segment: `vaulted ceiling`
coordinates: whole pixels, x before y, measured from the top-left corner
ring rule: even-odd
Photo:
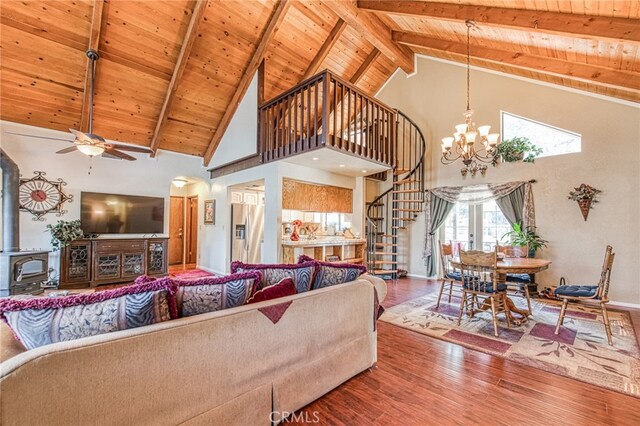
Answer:
[[[208,163],[260,64],[264,60],[264,97],[268,100],[326,67],[373,96],[397,68],[413,72],[413,54],[418,53],[460,62],[466,61],[466,19],[474,19],[479,26],[472,31],[471,46],[472,63],[478,66],[628,100],[640,102],[640,1],[557,0],[389,1],[252,0],[82,1],[1,1],[1,75],[0,111],[1,119],[60,130],[87,128],[89,104],[87,47],[99,51],[94,106],[94,132],[109,139],[201,156]]]

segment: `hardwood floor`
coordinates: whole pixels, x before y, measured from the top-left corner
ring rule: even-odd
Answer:
[[[451,425],[455,424],[502,425],[588,425],[602,424],[613,425],[637,425],[640,421],[640,399],[625,395],[479,352],[404,329],[379,321],[378,336],[378,363],[374,368],[360,374],[318,400],[305,407],[290,418],[289,423],[299,425],[319,417],[318,424],[335,425],[347,424],[352,425]],[[394,283],[388,281],[388,294],[382,305],[388,307],[438,290],[438,283],[432,280],[416,279],[401,279]],[[640,311],[632,311],[632,317],[637,334],[640,329]]]

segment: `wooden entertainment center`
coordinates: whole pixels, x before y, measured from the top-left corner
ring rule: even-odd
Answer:
[[[157,277],[167,275],[168,271],[167,252],[168,238],[103,239],[84,239],[74,241],[61,250],[60,289],[94,287],[104,284],[114,284],[134,281],[138,276],[145,275]]]

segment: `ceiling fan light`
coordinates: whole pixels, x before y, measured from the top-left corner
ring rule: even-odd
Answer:
[[[187,180],[179,178],[177,178],[172,180],[172,183],[175,187],[180,188],[184,187],[187,183]]]
[[[84,154],[91,157],[95,156],[100,155],[104,152],[104,148],[100,146],[87,144],[80,144],[82,145],[78,145],[78,150]]]

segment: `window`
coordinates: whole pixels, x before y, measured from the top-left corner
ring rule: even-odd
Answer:
[[[441,241],[447,243],[451,241],[461,242],[464,249],[473,249],[485,251],[490,251],[494,249],[496,243],[500,242],[504,244],[502,237],[511,230],[511,226],[494,200],[478,205],[471,205],[463,203],[456,203],[452,211],[447,218],[440,234]]]
[[[534,144],[543,150],[539,157],[559,155],[581,152],[581,135],[576,133],[561,129],[542,123],[502,111],[501,113],[502,131],[502,135],[503,141],[515,137],[527,137]]]

